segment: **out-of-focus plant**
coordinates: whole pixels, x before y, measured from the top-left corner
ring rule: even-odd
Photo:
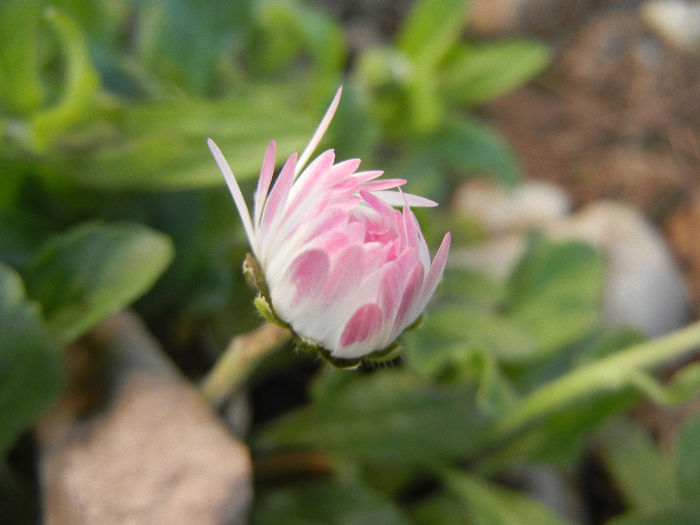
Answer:
[[[370,47],[360,53],[353,74],[359,92],[358,97],[366,101],[374,122],[380,126],[381,134],[399,147],[400,163],[403,169],[419,173],[429,167],[444,173],[463,173],[467,171],[493,175],[505,183],[513,184],[519,175],[514,157],[502,139],[484,123],[462,111],[498,97],[530,79],[546,65],[549,59],[547,48],[542,44],[527,40],[514,40],[483,44],[467,44],[462,37],[468,2],[461,0],[422,0],[414,3],[391,45]]]
[[[524,472],[534,465],[565,469],[580,462],[597,433],[602,437],[604,457],[630,506],[630,513],[613,523],[694,523],[698,516],[697,479],[700,455],[692,434],[697,422],[690,419],[681,430],[671,455],[661,455],[641,429],[620,424],[614,417],[638,403],[641,394],[664,403],[685,403],[700,390],[700,366],[684,368],[668,385],[659,385],[648,371],[694,349],[700,336],[700,326],[696,324],[662,340],[646,342],[634,331],[605,329],[601,323],[599,307],[604,262],[592,248],[575,242],[555,243],[535,239],[511,276],[502,283],[465,270],[449,269],[424,327],[404,336],[407,357],[402,368],[356,377],[326,369],[311,386],[311,403],[264,426],[253,435],[253,448],[264,460],[263,481],[270,480],[274,488],[261,493],[255,515],[257,523],[274,523],[274,516],[287,515],[291,522],[345,523],[353,519],[370,523],[451,523],[556,524],[572,523],[523,492],[499,486],[492,479]],[[312,479],[318,464],[330,465],[332,482]],[[307,482],[276,486],[273,481],[295,475],[312,476]],[[348,500],[348,494],[362,506],[329,505],[328,499]],[[290,468],[285,458],[294,454],[308,458]]]

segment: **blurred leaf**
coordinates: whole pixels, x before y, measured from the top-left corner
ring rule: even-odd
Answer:
[[[570,411],[571,407],[583,403],[592,403],[591,400],[605,396],[613,397],[630,391],[640,373],[648,371],[672,360],[683,358],[695,350],[700,336],[700,323],[694,323],[654,341],[647,341],[622,350],[592,363],[575,368],[551,381],[540,385],[521,399],[517,405],[497,422],[493,430],[494,436],[502,439],[526,428],[547,417],[566,411]]]
[[[307,115],[299,113],[298,108],[286,107],[283,94],[261,90],[260,95],[223,101],[183,100],[147,105],[131,105],[124,108],[118,136],[95,148],[79,152],[70,157],[64,173],[84,184],[97,187],[128,189],[170,190],[223,185],[223,179],[206,145],[207,136],[213,138],[230,161],[232,169],[239,179],[258,174],[268,142],[276,139],[278,160],[303,148],[311,135],[314,123]]]
[[[66,233],[54,237],[29,266],[26,273],[26,279],[29,295],[41,303],[50,329],[62,343],[69,342],[82,334],[103,318],[126,306],[150,288],[171,260],[173,252],[169,239],[159,233],[137,224],[109,224],[91,223],[79,226]]]
[[[573,366],[580,366],[603,358],[613,354],[623,348],[629,347],[642,342],[646,339],[640,332],[632,328],[622,327],[623,328],[608,329],[599,334],[590,342],[580,349],[574,358]]]
[[[447,490],[460,500],[465,512],[465,517],[470,525],[565,525],[565,521],[544,505],[516,491],[497,486],[467,475],[455,472],[451,472],[446,478]]]
[[[37,250],[50,234],[50,230],[47,224],[31,213],[19,209],[9,208],[0,210],[0,260],[16,267],[21,267],[33,257]]]
[[[262,430],[254,441],[254,446],[261,449],[293,447],[323,449],[353,458],[389,460],[395,462],[421,465],[461,456],[478,446],[485,420],[475,412],[473,404],[473,391],[464,387],[440,387],[429,384],[414,376],[397,371],[383,371],[367,376],[356,376],[355,380],[335,390],[334,394],[320,397],[309,406],[283,417]]]
[[[255,525],[276,525],[280,523],[292,525],[407,525],[411,522],[392,502],[381,495],[356,482],[331,480],[300,482],[291,487],[279,488],[261,492],[257,498],[253,508],[251,523]]]
[[[693,500],[700,503],[700,413],[695,413],[685,420],[679,431],[675,447],[676,463],[675,467],[677,478],[679,491],[682,497]]]
[[[445,119],[445,108],[443,102],[443,98],[439,96],[438,88],[438,84],[434,76],[430,71],[418,70],[414,70],[409,83],[407,85],[407,92],[409,104],[410,127],[418,133],[429,133],[436,129]],[[405,122],[405,108],[402,112]]]
[[[606,428],[602,434],[601,452],[607,467],[614,480],[616,487],[621,491],[624,498],[631,509],[646,511],[664,508],[678,501],[672,464],[668,458],[662,456],[658,448],[642,428],[627,422],[618,421]]]
[[[279,73],[301,54],[302,50],[307,50],[313,59],[313,64],[318,72],[339,78],[345,58],[344,34],[334,20],[317,9],[307,7],[297,2],[287,2],[259,2],[256,18],[260,27],[251,50],[250,62],[252,67],[267,73]]]
[[[480,363],[481,373],[478,389],[476,395],[477,404],[484,413],[494,418],[498,417],[513,407],[516,401],[516,395],[511,385],[503,374],[496,361],[492,355],[486,351],[482,351],[474,354]]]
[[[403,23],[397,38],[397,44],[400,50],[407,54],[414,62],[424,66],[430,66],[437,63],[457,41],[465,24],[466,8],[468,2],[464,0],[419,0],[414,3],[410,12]]]
[[[646,512],[636,512],[624,515],[620,517],[607,522],[606,525],[697,525],[700,521],[700,504],[683,504],[663,509]]]
[[[32,117],[33,146],[42,152],[48,149],[56,138],[72,126],[89,116],[89,111],[94,105],[93,98],[99,88],[99,77],[91,62],[85,38],[79,25],[67,15],[52,7],[45,11],[46,19],[58,37],[64,59],[64,89],[60,99],[52,106],[37,113]]]
[[[486,273],[460,267],[448,267],[445,272],[442,283],[437,290],[435,302],[444,303],[465,308],[483,311],[493,311],[499,309],[507,290],[503,282],[492,277]]]
[[[203,95],[213,88],[217,64],[234,45],[250,27],[252,19],[252,0],[238,0],[234,3],[227,0],[211,0],[204,2],[193,0],[158,0],[149,2],[138,2],[140,9],[134,37],[135,54],[161,82],[173,84],[191,94]]]
[[[0,456],[4,455],[7,450],[19,436],[47,407],[59,392],[62,382],[60,355],[52,341],[35,305],[25,300],[23,287],[19,276],[9,267],[0,262]]]
[[[612,416],[630,408],[639,397],[627,392],[623,392],[611,396],[590,400],[544,418],[535,425],[529,427],[501,447],[485,460],[479,467],[479,472],[497,473],[515,464],[535,462],[559,466],[571,465],[579,458],[592,432]]]
[[[547,47],[535,41],[520,40],[503,41],[472,47],[463,46],[456,50],[449,63],[441,71],[440,79],[447,97],[460,103],[474,105],[497,98],[523,84],[546,66],[549,60],[549,53]]]
[[[0,107],[6,108],[9,112],[25,114],[30,113],[41,105],[44,95],[41,83],[39,57],[37,45],[40,4],[39,0],[3,0],[0,4]]]
[[[487,174],[494,177],[498,181],[509,186],[515,185],[520,176],[520,171],[514,154],[504,139],[488,126],[475,119],[471,118],[462,120],[450,120],[426,141],[428,150],[433,157],[435,162],[461,174],[467,173],[478,174]]]
[[[465,522],[466,512],[462,501],[454,496],[443,492],[439,492],[426,498],[421,499],[409,507],[410,514],[416,525],[464,525],[471,522]]]
[[[675,374],[669,383],[665,386],[664,391],[666,400],[674,404],[687,402],[700,391],[700,363],[696,362],[685,366]]]
[[[539,340],[543,354],[552,353],[578,341],[590,333],[598,325],[600,316],[599,307],[601,297],[604,271],[602,258],[595,250],[586,244],[575,242],[553,243],[535,240],[509,279],[509,294],[505,302],[506,317],[526,328]]]
[[[416,330],[405,334],[402,338],[405,344],[410,366],[425,376],[443,372],[449,364],[463,363],[466,358],[471,362],[471,354],[476,350],[489,353],[494,359],[507,363],[527,361],[539,350],[539,346],[527,330],[516,324],[493,313],[470,310],[463,305],[457,305],[452,307],[432,308],[423,326]]]
[[[676,405],[690,401],[700,390],[700,363],[694,363],[685,367],[677,373],[669,383],[665,384],[660,383],[653,375],[643,371],[639,371],[630,377],[630,383],[642,393],[650,399],[661,406]]]

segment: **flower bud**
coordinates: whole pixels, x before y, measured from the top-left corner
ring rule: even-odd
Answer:
[[[431,264],[428,248],[411,206],[436,206],[433,201],[396,190],[407,182],[402,179],[380,179],[382,171],[357,171],[361,160],[353,159],[336,163],[333,150],[327,150],[305,166],[334,116],[341,94],[340,88],[302,156],[290,155],[272,185],[275,162],[275,141],[271,142],[265,154],[255,196],[252,217],[234,176],[218,147],[210,138],[208,144],[224,176],[240,215],[254,256],[245,262],[246,274],[260,292],[255,304],[267,319],[286,324],[294,333],[300,346],[314,348],[337,366],[354,366],[363,358],[391,358],[397,353],[397,337],[419,318],[441,279],[449,250],[450,234],[446,234]]]

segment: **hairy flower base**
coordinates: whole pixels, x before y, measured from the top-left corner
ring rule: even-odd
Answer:
[[[262,317],[269,322],[289,330],[292,334],[295,344],[299,350],[316,353],[324,360],[336,368],[343,369],[350,369],[357,368],[363,361],[378,362],[385,362],[393,360],[401,354],[402,346],[398,339],[393,342],[385,348],[373,352],[357,359],[346,359],[334,357],[331,351],[323,347],[321,343],[297,333],[290,325],[279,317],[272,306],[268,287],[259,264],[253,255],[248,252],[243,264],[243,272],[250,286],[258,294],[254,300],[254,305]],[[421,324],[423,316],[420,316],[406,331],[413,329]]]

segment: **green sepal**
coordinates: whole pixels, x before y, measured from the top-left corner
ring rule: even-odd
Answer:
[[[425,314],[421,314],[413,323],[404,329],[402,333],[405,332],[412,331],[416,329],[421,327],[423,325],[425,317]]]
[[[254,300],[254,304],[256,308],[260,314],[266,321],[284,328],[289,328],[289,325],[277,316],[269,302],[266,298],[259,294]]]
[[[383,349],[373,352],[362,358],[368,361],[381,363],[390,361],[396,358],[401,354],[403,350],[403,345],[398,339]]]
[[[332,356],[330,351],[324,348],[319,342],[301,335],[293,331],[293,336],[297,349],[303,352],[310,352],[316,354],[333,367],[339,369],[353,369],[358,367],[361,363],[361,359],[341,359]]]
[[[333,357],[327,350],[323,349],[319,349],[318,353],[323,360],[335,368],[341,370],[353,370],[359,368],[359,367],[363,360],[359,358],[355,359],[345,359]]]
[[[263,271],[258,262],[252,254],[247,253],[242,268],[246,280],[253,290],[266,299],[269,305],[270,301],[270,295]]]
[[[248,252],[243,264],[243,273],[248,283],[254,291],[258,294],[254,300],[254,304],[257,310],[264,319],[271,323],[284,328],[290,328],[288,324],[277,315],[272,306],[268,287],[264,277],[264,274],[259,264],[253,255]]]

